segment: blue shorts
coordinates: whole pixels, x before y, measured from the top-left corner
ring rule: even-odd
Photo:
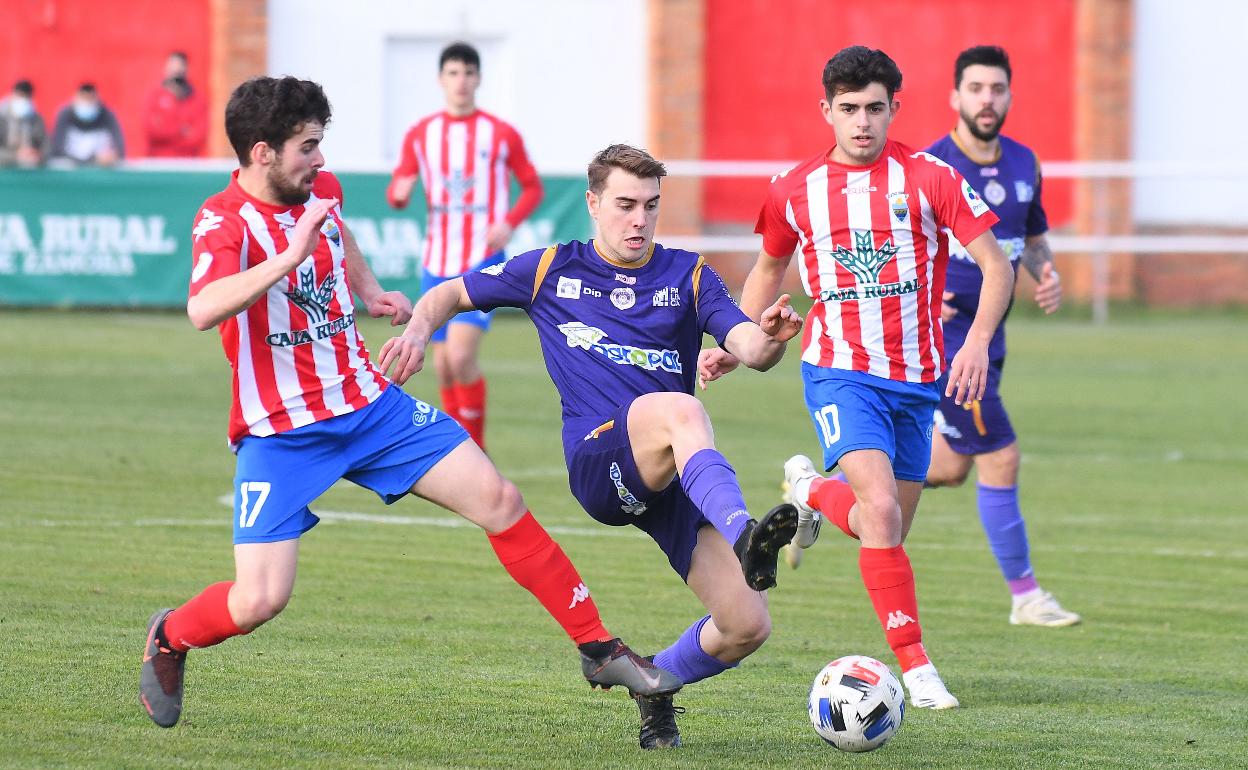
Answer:
[[[947,374],[940,379],[939,384],[942,395],[939,407],[935,413],[935,426],[954,452],[964,455],[979,455],[999,450],[1015,442],[1016,436],[999,392],[1002,370],[999,362],[990,366],[984,395],[980,400],[957,405],[952,398],[942,396],[947,383]]]
[[[848,451],[877,448],[889,457],[896,479],[921,482],[925,480],[930,461],[934,409],[940,398],[936,383],[912,383],[892,381],[865,373],[834,369],[803,363],[802,370],[806,403],[815,425],[816,435],[823,449],[824,468],[830,471]]]
[[[635,526],[648,534],[666,555],[672,568],[687,582],[698,531],[710,523],[686,495],[679,481],[675,480],[660,492],[650,491],[642,480],[633,455],[627,429],[627,417],[631,402],[605,418],[585,420],[586,433],[580,443],[570,449],[568,461],[570,490],[591,518],[610,526]]]
[[[473,310],[455,315],[451,320],[433,332],[430,338],[431,342],[442,343],[446,341],[448,327],[452,324],[467,324],[479,327],[484,331],[488,331],[492,315],[492,311]],[[422,272],[421,290],[422,294],[431,290],[441,284],[459,277],[463,275],[436,276],[426,270]],[[474,271],[506,262],[505,252],[499,251],[489,257],[473,269]]]
[[[391,384],[373,403],[359,410],[270,436],[243,438],[238,448],[234,490],[234,543],[273,542],[297,538],[320,521],[307,506],[342,478],[374,491],[389,505],[407,494],[414,484],[469,435],[448,416]]]

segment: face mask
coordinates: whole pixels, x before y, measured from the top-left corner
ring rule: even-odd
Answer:
[[[90,122],[94,120],[98,117],[100,109],[98,104],[92,103],[75,103],[73,109],[75,116],[81,121],[86,122]]]
[[[21,119],[33,114],[33,103],[29,98],[22,96],[15,96],[10,100],[12,116]]]

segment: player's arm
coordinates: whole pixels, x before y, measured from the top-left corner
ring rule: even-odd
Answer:
[[[529,159],[523,143],[518,133],[512,131],[508,159],[508,168],[521,187],[521,193],[503,221],[495,223],[488,232],[486,245],[487,253],[492,254],[505,248],[515,228],[535,211],[543,198],[544,192],[540,178],[535,168]]]
[[[742,310],[751,320],[760,321],[766,309],[776,306],[772,304],[779,291],[785,272],[792,255],[777,257],[769,254],[764,247],[759,253],[756,263],[748,274],[739,304]],[[704,390],[706,385],[733,371],[742,361],[734,353],[738,349],[729,344],[729,350],[718,348],[707,348],[700,352],[698,366],[700,385]],[[757,368],[746,361],[751,368]]]
[[[734,358],[748,367],[760,371],[766,371],[780,361],[784,354],[786,342],[800,332],[803,320],[789,305],[790,295],[784,294],[774,303],[762,312],[758,322],[748,321],[735,325],[725,338],[725,346]]]
[[[458,313],[475,309],[465,287],[463,278],[459,277],[440,284],[423,295],[411,312],[411,319],[403,333],[390,339],[383,345],[378,358],[378,367],[384,373],[394,367],[390,378],[400,386],[423,368],[426,348],[434,331],[445,324]]]
[[[383,290],[352,234],[344,221],[341,228],[345,255],[345,262],[348,284],[364,304],[370,316],[375,317],[392,316],[391,326],[396,326],[406,323],[410,320],[412,312],[412,303],[402,292]]]
[[[964,344],[950,364],[946,395],[954,397],[956,403],[960,404],[967,400],[977,400],[982,397],[987,381],[988,361],[988,346],[1007,308],[1013,291],[1014,277],[1013,269],[991,230],[986,230],[964,246],[968,253],[981,269],[983,279],[978,308]]]
[[[1059,310],[1062,300],[1062,292],[1060,276],[1054,266],[1053,255],[1045,234],[1026,236],[1024,250],[1019,260],[1037,282],[1035,301],[1047,315]]]
[[[392,178],[386,192],[386,199],[390,206],[396,209],[404,209],[410,201],[412,193],[418,178],[419,166],[416,156],[415,143],[415,129],[411,129],[405,136],[400,152],[400,158],[399,163],[392,174]]]
[[[320,229],[329,213],[339,202],[334,198],[315,200],[307,206],[291,231],[287,248],[273,259],[267,259],[246,270],[219,278],[204,286],[188,300],[187,313],[194,326],[201,331],[211,328],[251,306],[280,280],[284,278],[313,252],[321,236]]]

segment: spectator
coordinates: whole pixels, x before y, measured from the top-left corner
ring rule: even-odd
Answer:
[[[148,155],[155,157],[197,157],[203,154],[207,131],[207,109],[203,97],[193,89],[187,77],[187,55],[180,51],[175,51],[166,59],[164,79],[148,98],[145,126],[148,143]]]
[[[51,157],[64,158],[81,165],[112,166],[124,157],[124,142],[120,126],[113,112],[101,102],[94,83],[84,82],[80,86],[72,102],[61,109],[56,120],[51,146]]]
[[[33,101],[33,85],[27,80],[20,80],[14,86],[11,94],[0,101],[0,166],[11,166],[15,165],[29,167],[38,165],[42,162],[48,141],[45,122],[35,109]]]

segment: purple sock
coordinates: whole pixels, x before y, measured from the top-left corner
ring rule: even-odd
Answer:
[[[710,677],[737,666],[737,663],[729,664],[721,661],[705,652],[700,645],[700,630],[711,618],[707,615],[696,622],[683,633],[674,644],[654,656],[654,663],[678,676],[687,685]]]
[[[996,558],[1003,575],[1010,584],[1012,593],[1020,593],[1034,588],[1036,584],[1032,573],[1026,529],[1019,505],[1017,487],[992,487],[979,483],[977,487],[980,518],[992,552]]]
[[[680,482],[686,494],[699,510],[726,539],[730,545],[734,544],[750,518],[734,470],[722,454],[713,449],[703,449],[690,456],[680,475]]]

